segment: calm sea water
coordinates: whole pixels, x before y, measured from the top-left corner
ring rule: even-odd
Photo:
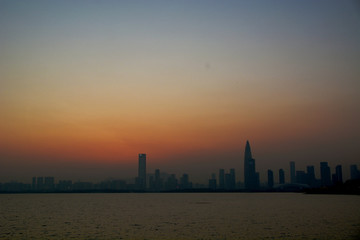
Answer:
[[[360,196],[326,195],[310,195],[291,193],[186,193],[144,194],[18,194],[0,195],[0,239],[360,239]]]

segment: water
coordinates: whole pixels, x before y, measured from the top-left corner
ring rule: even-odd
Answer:
[[[178,193],[156,194],[127,194],[0,194],[0,239],[360,239],[360,196],[331,195],[310,195],[291,193]]]

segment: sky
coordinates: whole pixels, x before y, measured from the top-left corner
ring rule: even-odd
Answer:
[[[360,165],[360,3],[353,1],[127,1],[34,1],[0,0],[0,181],[18,180],[29,181],[32,176],[54,176],[58,179],[95,180],[110,178],[131,178],[137,175],[138,153],[147,153],[147,171],[151,173],[158,168],[162,171],[175,174],[190,173],[190,180],[204,182],[220,168],[235,168],[237,181],[243,181],[243,163],[245,143],[249,140],[261,180],[266,182],[266,170],[273,169],[277,183],[277,169],[283,168],[289,181],[289,161],[295,161],[297,170],[305,170],[307,165],[315,165],[318,179],[320,161],[328,161],[333,172],[337,164],[343,165],[344,176],[348,179],[350,163]]]

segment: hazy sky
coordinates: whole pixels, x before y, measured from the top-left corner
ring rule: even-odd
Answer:
[[[297,169],[304,170],[307,165],[314,165],[319,172],[319,161],[328,161],[333,171],[337,164],[342,164],[347,178],[350,164],[360,164],[360,4],[352,1],[99,1],[0,1],[0,181],[15,179],[30,181],[31,176],[52,175],[59,179],[103,179],[109,177],[129,178],[137,175],[137,153],[148,153],[148,173],[155,169],[179,175],[185,172],[190,173],[190,180],[205,182],[212,172],[217,172],[219,168],[236,168],[238,181],[243,181],[243,156],[246,139],[250,141],[257,168],[261,174],[261,182],[266,180],[265,171],[269,168],[274,170],[277,183],[277,170],[283,167],[288,175],[289,161],[296,161]]]

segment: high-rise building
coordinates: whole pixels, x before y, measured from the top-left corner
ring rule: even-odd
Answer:
[[[331,180],[331,176],[330,167],[328,166],[328,162],[320,162],[320,167],[321,181],[321,185],[324,186],[330,186],[332,182]]]
[[[152,191],[155,190],[155,182],[154,177],[153,175],[149,175],[147,181],[148,179],[148,189]]]
[[[161,177],[160,176],[160,171],[161,170],[157,169],[155,171],[155,185],[154,187],[156,191],[158,191],[162,190],[163,186],[163,181]]]
[[[139,189],[144,190],[146,189],[146,154],[139,154],[139,158],[138,173],[137,184]]]
[[[71,180],[60,180],[57,186],[57,190],[60,191],[68,191],[72,190],[73,185]]]
[[[217,185],[216,180],[216,175],[214,172],[211,176],[211,179],[209,179],[209,189],[214,190],[216,190]]]
[[[214,173],[211,174],[211,179],[216,179],[216,174]]]
[[[36,190],[36,177],[33,177],[32,180],[32,190]]]
[[[156,169],[155,172],[155,181],[159,180],[160,178],[160,169]]]
[[[296,183],[296,173],[295,166],[295,162],[291,161],[290,164],[290,179],[291,183]]]
[[[224,189],[225,187],[225,173],[224,169],[220,169],[219,172],[219,189]]]
[[[273,188],[274,182],[274,180],[273,171],[269,169],[267,172],[268,174],[268,188]]]
[[[176,178],[175,174],[171,174],[167,179],[165,183],[165,189],[168,190],[173,190],[177,189],[178,185],[178,182]]]
[[[209,184],[208,182],[209,189],[214,190],[216,190],[216,179],[209,179]]]
[[[331,176],[332,183],[333,185],[337,185],[338,184],[337,180],[337,176],[336,173],[333,173]]]
[[[343,183],[342,171],[342,167],[341,165],[337,165],[335,169],[335,176],[336,174],[335,180],[335,184]]]
[[[190,189],[192,188],[192,184],[193,183],[189,182],[189,175],[187,174],[183,174],[181,178],[180,179],[180,189]]]
[[[285,177],[284,170],[283,169],[279,169],[279,184],[285,184]]]
[[[351,179],[359,179],[360,177],[360,172],[357,167],[357,165],[351,165],[350,168]]]
[[[306,175],[305,171],[296,171],[296,183],[301,184],[307,184],[307,173]]]
[[[48,191],[53,191],[55,186],[55,182],[54,177],[45,177],[44,185],[44,189]]]
[[[257,189],[259,186],[259,175],[255,170],[255,159],[252,158],[252,155],[250,145],[248,140],[246,143],[245,149],[244,160],[244,178],[245,188],[250,190]]]
[[[225,176],[225,188],[226,190],[230,190],[232,189],[231,182],[231,178],[230,173],[226,173]]]
[[[307,174],[306,172],[307,178],[307,184],[312,187],[315,187],[316,186],[316,182],[315,173],[314,166],[307,166]]]
[[[236,187],[236,182],[235,173],[235,169],[233,168],[231,169],[230,170],[230,189],[235,189]]]
[[[42,177],[37,177],[37,190],[43,190],[44,186],[44,178]]]

